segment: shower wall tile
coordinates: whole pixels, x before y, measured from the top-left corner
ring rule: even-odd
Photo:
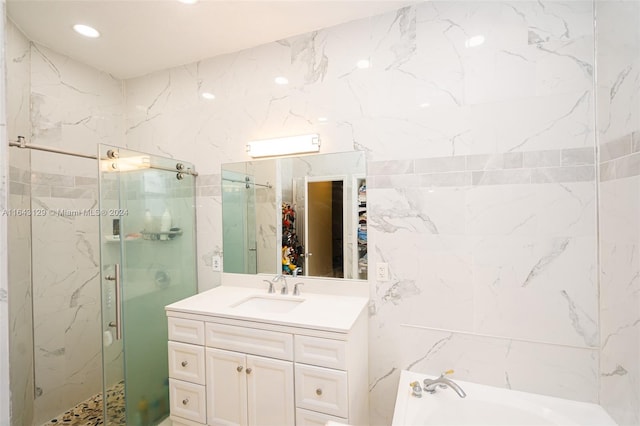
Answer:
[[[32,423],[34,386],[33,375],[33,313],[31,301],[31,238],[30,217],[13,215],[7,218],[8,224],[7,238],[10,250],[4,250],[8,253],[9,273],[9,310],[10,350],[9,355],[10,373],[12,425],[18,426]],[[11,82],[7,87],[7,127],[8,139],[14,141],[20,136],[28,137],[31,132],[29,117],[30,63],[30,45],[28,39],[7,19],[6,36],[6,53],[8,60],[6,64],[7,80]],[[31,180],[30,171],[30,155],[28,151],[9,147],[8,156],[10,166],[9,187],[9,207],[26,212],[30,209]]]
[[[120,146],[124,145],[123,132],[123,107],[122,82],[106,73],[98,71],[40,45],[32,43],[30,51],[31,65],[31,90],[30,94],[31,110],[30,116],[32,128],[26,142],[92,155],[97,154],[97,143],[106,143]],[[74,159],[64,155],[46,154],[46,161],[37,162],[34,166],[34,170],[45,173],[64,175],[78,166]],[[97,174],[97,164],[91,160],[82,160],[87,164],[84,176],[94,178]]]
[[[100,297],[98,218],[90,216],[61,216],[50,214],[32,218],[33,246],[33,310],[35,353],[35,384],[36,388],[35,413],[36,423],[41,423],[60,414],[60,410],[75,404],[100,391],[102,381]],[[53,210],[62,209],[74,211],[91,208],[96,202],[95,198],[86,199],[50,198],[33,200],[34,204]],[[37,238],[43,235],[47,238]]]
[[[518,388],[592,401],[597,399],[598,296],[595,247],[595,199],[593,58],[593,9],[590,1],[426,2],[380,15],[125,81],[125,132],[128,147],[192,161],[202,175],[219,175],[221,163],[247,161],[245,141],[306,133],[320,133],[323,153],[363,150],[368,157],[369,263],[388,262],[391,275],[390,282],[371,281],[373,314],[371,340],[372,424],[387,424],[393,409],[393,394],[374,385],[378,377],[402,366],[402,354],[378,355],[410,344],[410,338],[392,325],[401,323],[472,333],[465,347],[507,346],[506,341],[520,342],[524,358],[530,344],[540,356],[527,358],[508,377],[517,377]],[[222,253],[220,196],[213,183],[203,180],[198,189],[198,267],[200,291],[219,284],[220,274],[211,270],[211,257]],[[497,371],[503,362],[488,357],[470,367],[470,377],[506,386],[503,372],[483,377],[481,368]],[[575,378],[564,391],[556,373],[565,366]],[[544,366],[559,353],[561,360],[554,374]],[[484,35],[484,44],[470,46],[472,35]],[[288,86],[274,85],[275,76],[287,76]],[[397,370],[384,382],[395,390]],[[199,96],[202,89],[217,96],[209,102]],[[355,65],[360,59],[369,59],[370,67],[362,70]],[[545,381],[556,383],[550,391],[540,385]],[[495,341],[477,336],[495,333]]]
[[[101,390],[102,380],[100,297],[100,248],[98,239],[99,217],[81,214],[84,209],[97,209],[98,164],[94,160],[36,151],[30,154],[31,207],[48,213],[32,218],[32,236],[34,349],[33,374],[36,389],[26,396],[35,394],[33,422],[41,424]],[[122,83],[109,75],[79,63],[42,46],[31,43],[27,56],[30,60],[30,92],[26,105],[31,104],[30,115],[32,130],[27,133],[27,142],[88,154],[97,154],[97,143],[123,145],[123,106]]]
[[[636,391],[640,383],[640,318],[638,306],[640,308],[640,258],[638,257],[640,228],[640,176],[635,176],[601,182],[600,245],[601,271],[600,276],[601,285],[600,316],[602,335],[601,341],[600,384],[600,397],[601,403],[619,424],[637,424],[640,420],[640,398]]]
[[[620,425],[640,424],[640,304],[640,260],[637,255],[640,244],[640,158],[636,151],[640,125],[640,28],[638,24],[640,5],[636,2],[596,2],[597,34],[596,52],[599,65],[597,83],[598,96],[597,115],[600,162],[600,211],[599,218],[600,254],[600,324],[601,328],[600,403]]]

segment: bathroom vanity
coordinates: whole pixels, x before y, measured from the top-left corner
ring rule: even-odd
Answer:
[[[264,289],[222,286],[166,306],[169,329],[169,379],[171,418],[174,425],[323,425],[329,421],[351,424],[368,424],[368,370],[366,297],[307,293],[298,296],[269,294]]]

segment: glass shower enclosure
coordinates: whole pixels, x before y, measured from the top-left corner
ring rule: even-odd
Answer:
[[[100,195],[97,213],[100,217],[103,360],[103,397],[105,425],[155,425],[169,415],[167,335],[167,323],[164,306],[196,293],[195,216],[195,187],[191,164],[112,146],[100,145],[99,150],[99,177]]]

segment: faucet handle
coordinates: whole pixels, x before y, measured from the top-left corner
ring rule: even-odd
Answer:
[[[303,286],[305,284],[301,282],[299,282],[295,284],[294,285],[293,295],[296,296],[300,295],[300,293],[299,286]]]
[[[268,284],[269,284],[268,291],[268,293],[275,293],[275,291],[274,287],[273,282],[265,279],[265,280],[262,281],[265,282]]]

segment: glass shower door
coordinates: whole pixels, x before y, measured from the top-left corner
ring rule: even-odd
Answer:
[[[187,173],[178,173],[175,160],[109,146],[100,145],[100,215],[103,357],[105,425],[155,425],[169,414],[167,342],[167,322],[163,306],[196,293],[195,222],[195,192],[194,177]],[[183,162],[185,168],[193,169],[192,165]]]

